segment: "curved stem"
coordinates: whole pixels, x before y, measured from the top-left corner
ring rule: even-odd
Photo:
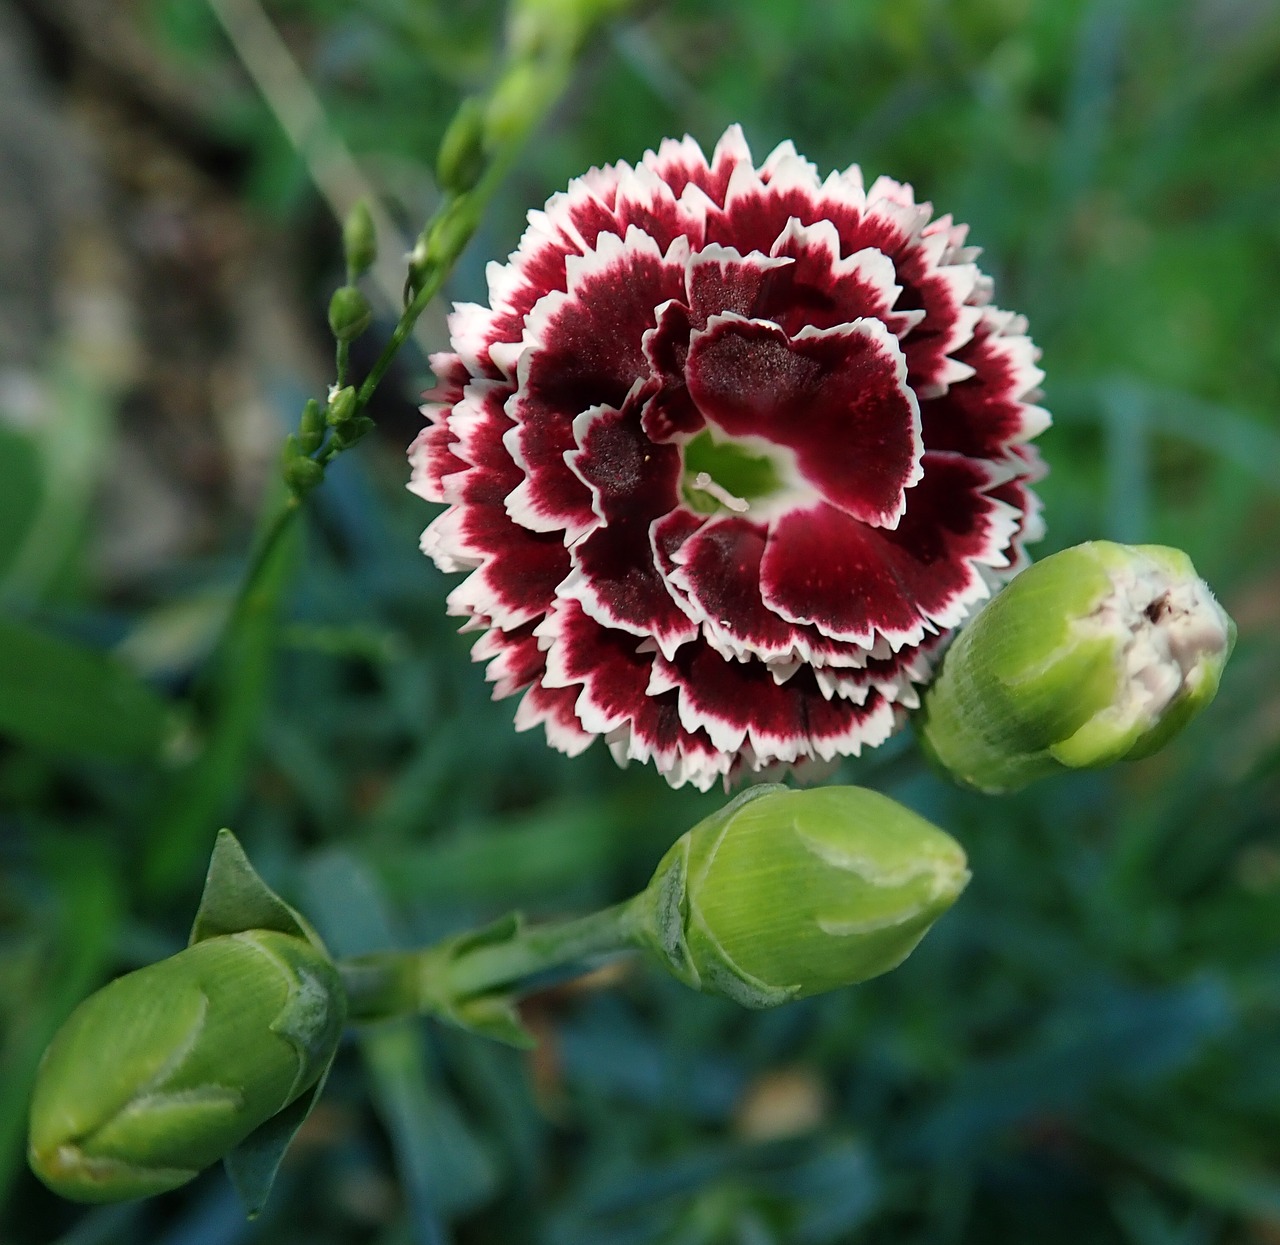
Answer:
[[[477,996],[530,989],[544,974],[573,965],[588,967],[587,962],[600,956],[630,950],[638,945],[639,913],[635,897],[585,917],[527,928],[516,927],[510,937],[492,941],[464,936],[415,950],[384,952],[341,960],[337,966],[348,996],[349,1018],[354,1021],[371,1021],[412,1014],[444,1013]]]

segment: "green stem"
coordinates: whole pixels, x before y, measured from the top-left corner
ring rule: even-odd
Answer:
[[[519,929],[508,939],[468,946],[466,936],[415,950],[378,953],[339,961],[338,969],[347,993],[350,1018],[355,1021],[371,1021],[406,1015],[443,1012],[478,996],[515,990],[552,970],[583,963],[600,956],[636,948],[641,917],[636,897],[582,918]]]

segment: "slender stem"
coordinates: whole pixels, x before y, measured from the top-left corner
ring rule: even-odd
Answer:
[[[264,573],[280,543],[285,537],[300,511],[301,499],[293,492],[282,492],[262,526],[253,552],[240,584],[235,601],[224,625],[223,637],[232,631],[238,619],[250,605],[263,579]]]
[[[629,900],[592,914],[557,924],[531,927],[509,942],[481,946],[463,955],[449,965],[445,986],[452,997],[465,998],[516,985],[528,978],[596,956],[632,949],[636,930],[634,901]]]
[[[403,312],[388,341],[357,391],[357,410],[362,411],[371,399],[375,390],[403,344],[411,334],[418,318],[442,285],[452,264],[437,266]]]
[[[357,1021],[371,1021],[400,1015],[442,1012],[475,997],[496,992],[517,991],[552,970],[583,963],[600,956],[636,948],[640,911],[634,898],[584,917],[517,930],[510,939],[468,947],[455,938],[424,948],[407,951],[386,952],[340,960],[337,966],[347,994],[350,1019]]]

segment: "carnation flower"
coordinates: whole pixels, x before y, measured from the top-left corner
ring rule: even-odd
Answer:
[[[1036,400],[1042,375],[1022,318],[996,308],[963,227],[915,202],[911,187],[882,177],[866,188],[856,165],[824,179],[785,142],[757,170],[738,126],[721,138],[709,162],[693,139],[668,140],[636,164],[593,169],[528,217],[531,224],[508,263],[488,266],[489,305],[457,304],[449,320],[453,350],[431,359],[439,381],[424,410],[430,422],[411,447],[412,491],[448,506],[424,532],[422,547],[444,571],[470,573],[449,595],[448,609],[482,634],[473,648],[500,698],[522,692],[516,727],[544,726],[551,745],[573,755],[602,735],[620,763],[651,760],[674,786],[829,761],[881,743],[905,720],[950,633],[1026,561],[1022,546],[1042,533],[1032,484],[1042,471],[1032,440],[1049,422]]]

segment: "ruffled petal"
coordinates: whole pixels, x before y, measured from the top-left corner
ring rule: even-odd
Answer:
[[[905,381],[905,365],[896,340],[879,320],[865,319],[828,329],[805,328],[792,339],[776,323],[730,315],[712,317],[704,331],[694,332],[687,362],[688,390],[697,406],[723,437],[767,451],[783,448],[795,462],[795,478],[823,500],[864,522],[884,526],[895,526],[906,508],[906,492],[920,479],[922,449],[917,402]]]

